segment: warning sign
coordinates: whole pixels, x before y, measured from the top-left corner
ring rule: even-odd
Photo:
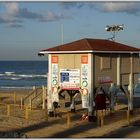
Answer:
[[[60,80],[61,88],[79,88],[80,84],[80,70],[78,69],[60,69]]]
[[[81,58],[81,63],[84,64],[88,64],[88,55],[82,55]]]
[[[52,84],[53,86],[58,84],[58,64],[52,64]]]
[[[88,96],[82,96],[82,108],[88,108]]]
[[[58,56],[52,56],[52,61],[51,59],[52,63],[58,63]]]

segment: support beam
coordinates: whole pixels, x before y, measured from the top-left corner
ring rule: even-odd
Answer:
[[[49,67],[48,72],[48,83],[47,81],[48,85],[47,96],[47,109],[50,116],[53,116],[53,111],[52,98],[52,92],[51,79],[51,54],[48,54],[48,62],[49,64],[48,69]]]
[[[133,54],[131,54],[130,61],[130,67],[131,65],[130,72],[130,77],[129,81],[130,79],[129,83],[130,97],[130,101],[129,103],[130,111],[134,110],[133,109],[133,83],[134,85],[133,80],[134,82],[133,77]]]
[[[69,91],[70,90],[67,91],[70,97],[70,101],[71,105],[70,106],[71,112],[75,112],[75,100],[74,95],[75,95],[77,91],[73,91],[71,90]]]
[[[121,63],[121,59],[120,54],[118,54],[117,59],[117,85],[120,86],[120,81],[121,83],[120,78],[120,73]]]
[[[93,76],[93,72],[94,74],[93,69],[93,60],[94,62],[93,58],[93,54],[88,54],[88,82],[89,80],[88,87],[88,91],[89,95],[88,93],[89,97],[88,95],[89,99],[89,104],[88,111],[89,121],[92,121],[93,119],[94,110],[93,109],[93,100],[94,102],[93,93],[93,88],[94,90],[93,84],[94,86],[93,81],[94,77]]]

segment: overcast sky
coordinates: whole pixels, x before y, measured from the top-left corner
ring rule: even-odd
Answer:
[[[40,49],[51,47],[61,44],[61,25],[63,22],[64,43],[66,43],[80,39],[85,38],[95,38],[106,39],[112,37],[110,33],[105,31],[106,25],[124,24],[124,30],[119,32],[116,37],[117,42],[123,43],[129,45],[140,48],[140,2],[92,2],[9,2],[0,2],[0,60],[42,60],[43,58],[38,57],[37,54]]]

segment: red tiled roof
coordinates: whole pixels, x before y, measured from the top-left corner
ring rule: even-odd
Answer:
[[[95,52],[100,51],[104,52],[113,51],[119,51],[126,52],[124,51],[131,52],[140,52],[140,49],[138,48],[133,47],[119,43],[103,39],[83,39],[76,41],[62,45],[57,46],[52,48],[44,49],[46,50],[41,50],[41,52],[49,52],[47,53],[55,51],[59,52],[64,51],[91,51]]]

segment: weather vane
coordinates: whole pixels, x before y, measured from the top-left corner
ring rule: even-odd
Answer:
[[[108,39],[112,39],[110,40],[115,41],[116,33],[122,30],[123,30],[124,26],[123,24],[121,25],[110,25],[112,26],[107,25],[105,29],[107,31],[111,33],[112,35],[112,37]]]

